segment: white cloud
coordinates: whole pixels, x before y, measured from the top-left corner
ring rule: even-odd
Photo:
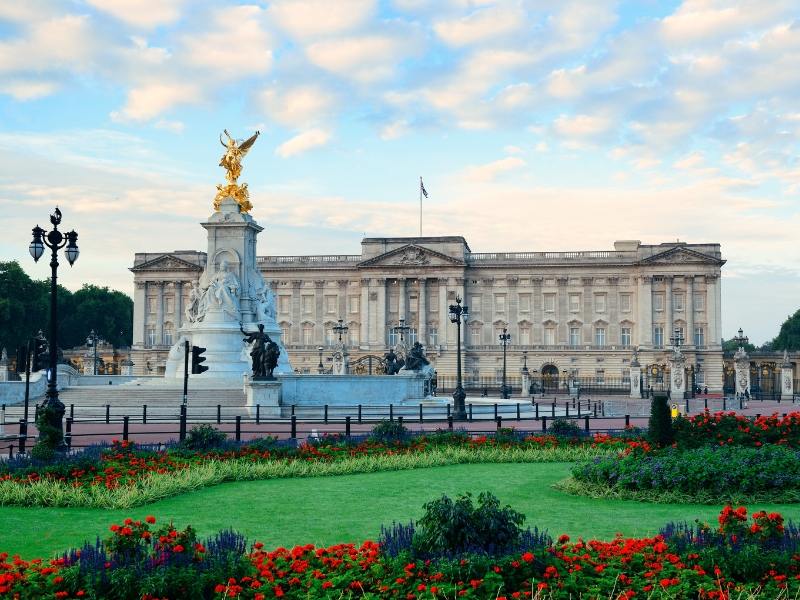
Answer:
[[[60,87],[57,83],[50,81],[40,81],[26,80],[10,79],[0,83],[0,93],[11,95],[15,100],[22,101],[34,100],[54,94]]]
[[[501,173],[526,166],[527,163],[522,159],[517,157],[509,157],[481,166],[470,166],[462,176],[465,181],[484,182],[494,181]]]
[[[330,139],[330,135],[325,131],[321,129],[312,129],[294,137],[280,145],[275,151],[275,154],[284,158],[294,155],[300,155],[313,148],[324,146]]]
[[[174,133],[180,133],[184,131],[185,125],[184,123],[176,121],[169,121],[162,119],[152,125],[157,129],[165,129],[173,132]]]
[[[647,170],[652,169],[656,167],[663,162],[660,160],[649,158],[638,158],[629,162],[635,165],[636,170]]]
[[[672,166],[677,169],[694,169],[705,164],[704,151],[694,151],[689,153],[674,163]]]
[[[394,75],[396,65],[403,60],[419,53],[421,49],[417,44],[419,40],[399,35],[370,35],[366,36],[328,40],[312,44],[306,50],[306,55],[311,63],[346,79],[352,79],[364,83],[389,79]]]
[[[393,139],[409,134],[412,131],[407,120],[397,120],[385,126],[382,130],[381,135],[382,139],[387,141]]]
[[[545,142],[541,141],[537,143],[535,147],[535,151],[540,152],[549,152],[549,148]]]
[[[519,154],[524,153],[524,150],[516,146],[510,145],[503,147],[503,151],[510,154]]]
[[[571,117],[563,114],[554,121],[553,126],[554,131],[562,136],[569,138],[586,138],[606,133],[613,127],[614,123],[608,118],[584,114]]]
[[[334,35],[349,32],[366,23],[376,10],[376,0],[337,0],[333,2],[326,0],[281,0],[270,5],[269,12],[271,17],[286,31],[292,36],[301,39],[306,40],[317,37]]]
[[[332,93],[316,85],[303,85],[285,90],[278,88],[272,88],[262,91],[259,96],[260,104],[265,114],[282,125],[299,129],[324,120],[328,117],[336,103],[336,99]]]
[[[195,101],[201,95],[200,88],[189,84],[154,84],[145,87],[133,89],[129,92],[126,102],[120,111],[111,112],[112,121],[123,123],[129,120],[144,121],[151,119],[179,104]]]
[[[183,0],[87,0],[88,3],[98,9],[108,13],[130,25],[145,28],[149,28],[174,22],[181,16],[180,10],[183,4]]]
[[[479,43],[512,33],[524,27],[526,23],[526,14],[516,7],[508,6],[493,6],[477,10],[466,16],[453,20],[436,22],[433,27],[436,34],[448,45],[459,47]]]
[[[97,48],[98,37],[96,32],[92,30],[88,16],[67,15],[34,23],[27,34],[8,41],[0,42],[0,73],[18,73],[22,72],[37,73],[55,69],[86,69]]]

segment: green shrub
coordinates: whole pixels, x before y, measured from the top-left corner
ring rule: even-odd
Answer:
[[[56,412],[52,408],[46,407],[39,409],[36,421],[36,425],[38,432],[38,440],[31,450],[31,455],[35,458],[41,460],[50,460],[54,458],[56,454],[56,449],[60,446],[63,441],[63,432],[58,428],[51,425],[51,420]]]
[[[675,437],[670,409],[668,402],[667,397],[662,395],[656,395],[652,397],[651,408],[651,414],[648,427],[648,440],[654,446],[660,448],[665,448],[670,446],[675,442]]]
[[[371,430],[371,436],[378,438],[400,438],[406,435],[409,431],[407,427],[398,421],[391,421],[384,419]]]
[[[227,439],[227,434],[215,428],[209,424],[204,424],[196,425],[187,433],[186,438],[179,444],[184,448],[192,450],[201,450],[221,444]]]
[[[416,552],[422,555],[433,554],[437,555],[458,554],[477,551],[492,552],[501,552],[519,542],[522,533],[521,526],[525,519],[525,515],[514,510],[509,506],[501,507],[498,499],[489,492],[481,492],[478,497],[478,507],[473,506],[471,494],[459,495],[454,501],[444,494],[440,499],[424,504],[425,514],[416,524],[422,528],[415,536],[413,543]]]
[[[584,431],[573,421],[569,421],[563,418],[556,418],[550,425],[547,432],[548,434],[563,437],[579,437],[584,435]]]

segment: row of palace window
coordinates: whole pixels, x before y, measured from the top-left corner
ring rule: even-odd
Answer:
[[[672,345],[673,341],[671,337],[665,338],[665,331],[664,327],[654,327],[653,344],[656,345],[664,345],[668,343]],[[697,346],[701,346],[705,345],[705,327],[694,327],[694,344]],[[683,339],[683,343],[690,341],[686,339],[684,335],[684,327],[679,327],[675,328],[675,332],[679,334],[679,337]]]

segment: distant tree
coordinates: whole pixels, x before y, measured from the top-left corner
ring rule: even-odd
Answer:
[[[796,350],[800,349],[800,308],[793,315],[789,316],[785,322],[781,326],[778,336],[772,342],[772,350]]]
[[[64,349],[84,345],[92,328],[108,342],[116,346],[130,345],[132,338],[133,300],[125,294],[108,288],[85,284],[81,289],[73,293],[62,286],[58,285],[58,345]],[[41,330],[49,337],[50,319],[50,280],[39,281],[31,279],[16,261],[0,262],[0,346],[8,348],[9,354],[13,354],[15,348],[24,345]]]
[[[740,346],[739,342],[732,339],[728,340],[722,339],[722,345],[723,351],[732,351],[734,352],[738,350]],[[756,350],[756,346],[748,342],[749,343],[744,344],[744,347],[747,352],[754,351]]]
[[[26,274],[17,261],[0,262],[0,346],[6,347],[11,355],[17,347],[25,345],[37,333],[40,328],[44,329],[49,321],[49,288],[46,281],[34,281]]]

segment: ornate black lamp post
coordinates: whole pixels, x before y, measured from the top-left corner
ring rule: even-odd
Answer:
[[[507,348],[512,336],[508,333],[505,327],[499,336],[499,340],[503,347],[503,370],[502,385],[501,396],[504,400],[509,398],[508,391],[506,384]]]
[[[338,333],[338,339],[341,344],[342,341],[342,335],[348,331],[349,327],[343,324],[343,318],[340,317],[338,320],[338,324],[332,328],[334,332]]]
[[[319,356],[318,373],[321,375],[324,371],[324,367],[322,361],[322,357],[324,348],[321,346],[318,347]]]
[[[739,328],[738,332],[738,336],[734,337],[732,341],[739,342],[740,350],[743,354],[744,350],[744,345],[748,343],[749,341],[748,337],[744,336],[742,328]]]
[[[523,350],[523,366],[521,370],[522,380],[527,383],[528,387],[530,384],[529,371],[527,367],[527,350]],[[530,388],[521,390],[522,395],[525,396],[530,393]]]
[[[91,343],[93,347],[94,352],[93,363],[93,375],[97,375],[97,362],[98,358],[97,353],[97,344],[99,337],[93,329],[92,329],[88,338],[87,339],[87,343]]]
[[[62,421],[65,413],[65,405],[58,399],[57,380],[57,287],[58,251],[66,246],[65,255],[71,267],[80,255],[77,243],[78,234],[73,230],[64,235],[57,229],[62,219],[62,213],[57,207],[55,211],[49,218],[54,228],[48,233],[37,225],[33,230],[33,239],[29,247],[29,252],[36,262],[43,256],[46,247],[51,249],[51,292],[49,358],[49,367],[47,373],[46,399],[41,408],[54,410],[51,425],[59,429],[63,433]],[[58,449],[64,451],[67,447],[63,440]]]
[[[456,296],[456,305],[449,305],[449,320],[457,325],[457,384],[456,389],[453,395],[454,401],[454,418],[458,420],[466,420],[467,416],[465,408],[465,402],[466,394],[463,389],[462,382],[461,355],[461,324],[466,322],[469,317],[469,310],[467,306],[461,306],[461,298]]]
[[[400,341],[402,345],[404,342],[404,338],[405,332],[409,331],[412,327],[405,325],[405,317],[400,317],[398,326],[393,327],[393,331],[396,333],[400,333]]]

